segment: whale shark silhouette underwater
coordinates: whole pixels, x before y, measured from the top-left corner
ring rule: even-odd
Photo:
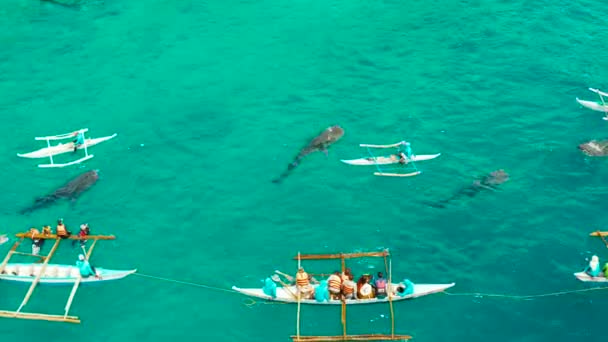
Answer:
[[[467,197],[471,198],[474,197],[481,192],[488,191],[498,191],[498,186],[508,181],[510,176],[502,169],[494,171],[475,180],[469,185],[460,189],[451,196],[445,199],[435,202],[425,201],[424,203],[432,207],[439,208],[446,208],[448,204],[463,197]]]
[[[27,214],[39,209],[51,206],[59,200],[62,199],[67,199],[74,203],[80,195],[96,183],[99,178],[99,174],[98,170],[92,170],[84,173],[75,178],[63,186],[54,191],[53,193],[43,196],[37,198],[32,205],[20,211],[20,214]]]

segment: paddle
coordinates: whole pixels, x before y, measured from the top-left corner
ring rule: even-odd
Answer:
[[[296,280],[291,275],[284,273],[278,270],[275,270],[275,273],[279,274],[283,276],[290,282],[294,282]],[[312,283],[317,284],[319,284],[319,281],[315,278],[311,276],[310,278]]]
[[[280,283],[287,292],[295,298],[297,298],[297,296],[290,290],[289,285],[285,284],[280,278],[277,274],[271,276],[271,279],[276,282]]]

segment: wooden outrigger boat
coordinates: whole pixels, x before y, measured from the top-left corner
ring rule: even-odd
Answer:
[[[413,338],[408,335],[401,335],[395,334],[395,327],[393,307],[393,302],[396,301],[418,297],[422,295],[439,292],[455,285],[454,283],[433,285],[425,284],[416,284],[414,287],[414,294],[403,297],[392,295],[391,291],[388,291],[389,295],[384,299],[332,300],[325,302],[319,303],[313,300],[302,299],[299,292],[293,287],[284,283],[279,278],[277,281],[284,286],[281,288],[277,288],[276,298],[265,295],[261,289],[244,289],[233,286],[234,290],[246,295],[269,300],[297,304],[297,312],[296,335],[290,337],[294,342],[313,341],[403,341]],[[371,304],[374,303],[388,303],[390,308],[391,316],[391,334],[373,334],[351,335],[347,334],[346,327],[346,306],[354,304]],[[328,336],[304,336],[300,334],[300,312],[301,304],[334,304],[342,306],[341,315],[342,331],[342,335]],[[389,251],[385,250],[380,252],[372,252],[329,254],[319,254],[299,255],[293,258],[298,260],[298,269],[301,268],[301,260],[318,260],[337,259],[341,260],[341,267],[343,274],[345,270],[345,260],[348,259],[370,257],[383,257],[385,265],[388,283],[393,289],[397,284],[392,283],[392,270]],[[286,276],[283,272],[275,271],[277,273]],[[420,293],[416,289],[419,285],[421,289]]]
[[[593,277],[583,271],[584,272],[579,272],[573,274],[579,280],[585,282],[593,282],[597,283],[608,282],[607,275],[602,272],[596,277]],[[595,237],[600,237],[607,248],[608,248],[608,240],[604,237],[608,236],[608,231],[599,231],[599,230],[589,234],[590,236]]]
[[[0,280],[31,283],[30,287],[18,309],[13,311],[0,310],[0,317],[73,323],[81,323],[78,317],[68,315],[77,290],[81,283],[87,283],[121,279],[137,271],[136,270],[118,271],[96,268],[98,279],[94,276],[87,278],[82,278],[78,270],[68,265],[54,265],[48,263],[63,239],[53,234],[42,234],[20,233],[15,235],[19,238],[8,252],[0,267]],[[40,283],[66,285],[72,285],[72,289],[65,306],[64,315],[59,315],[21,312],[28,302],[36,287]],[[54,240],[54,244],[48,255],[44,256],[34,255],[17,251],[18,247],[24,239],[37,239]],[[82,237],[73,235],[64,240],[93,240],[92,245],[85,254],[88,261],[94,248],[99,240],[114,240],[115,236],[93,235]],[[8,262],[13,255],[20,255],[33,256],[42,259],[43,263],[22,264],[12,264]]]
[[[377,170],[373,175],[380,176],[405,177],[415,176],[421,174],[421,171],[417,169],[415,162],[434,159],[440,156],[441,154],[416,155],[412,153],[410,142],[402,141],[394,144],[386,145],[361,144],[358,146],[366,148],[370,156],[362,158],[347,160],[340,160],[345,164],[361,166],[376,166]],[[371,148],[380,149],[397,148],[396,153],[386,156],[376,156],[372,153]],[[383,170],[380,165],[397,165],[397,167]]]
[[[605,113],[603,120],[608,120],[608,106],[604,100],[604,96],[608,96],[608,93],[606,93],[594,88],[587,88],[591,91],[599,95],[600,98],[600,102],[594,101],[581,100],[577,96],[576,100],[580,105],[586,108],[596,111]]]
[[[53,156],[59,155],[74,151],[74,142],[72,141],[64,144],[60,143],[51,147],[50,141],[71,139],[75,139],[80,133],[84,137],[84,133],[88,132],[88,128],[84,128],[73,132],[53,136],[39,137],[35,137],[35,140],[47,140],[47,147],[29,153],[17,154],[17,156],[24,158],[50,158],[50,163],[37,165],[41,168],[63,167],[81,163],[94,157],[93,155],[88,154],[88,148],[109,140],[117,136],[116,132],[112,135],[98,138],[85,138],[83,144],[78,146],[76,150],[80,150],[84,149],[85,156],[79,159],[66,163],[58,164],[53,162]]]

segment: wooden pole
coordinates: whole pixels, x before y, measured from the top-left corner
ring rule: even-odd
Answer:
[[[67,318],[69,310],[71,307],[74,298],[82,279],[82,275],[81,277],[80,273],[74,285],[67,302],[65,308],[64,318]],[[89,250],[86,254],[86,260],[88,261],[93,250],[98,240],[94,240],[92,245],[89,249]]]
[[[23,236],[20,240],[16,241],[7,254],[5,258],[0,266],[0,272],[2,272],[13,254],[15,253],[15,251],[20,244],[24,239]]]
[[[608,249],[608,242],[604,237],[599,230],[597,232],[599,237],[600,237]]]
[[[23,301],[17,311],[18,314],[21,310],[27,303],[39,281],[41,277],[44,273],[49,261],[57,248],[61,240],[60,238],[56,239],[55,243],[49,254],[45,259],[44,263],[41,267],[39,272],[34,281],[30,287]]]
[[[342,298],[342,312],[341,319],[343,327],[343,336],[345,340],[346,338],[346,307],[345,298]],[[342,274],[344,274],[345,270],[345,259],[343,254],[342,253],[341,262],[341,266]]]
[[[301,299],[301,292],[298,288],[297,283],[296,281],[297,302],[297,317],[296,334],[299,341],[300,335],[300,319]],[[298,254],[298,271],[301,266],[300,253],[299,251]]]
[[[394,316],[394,312],[392,300],[392,290],[389,290],[389,303],[391,314],[391,336],[395,337],[394,336],[395,330]],[[392,264],[390,259],[389,261],[389,268],[388,272],[389,274],[389,278],[388,282],[389,286],[387,287],[391,288],[392,278]]]

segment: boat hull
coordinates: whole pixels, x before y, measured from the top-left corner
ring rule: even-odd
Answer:
[[[592,277],[586,273],[584,272],[577,272],[579,273],[574,273],[574,276],[581,281],[586,282],[597,282],[599,283],[608,282],[608,278],[607,278],[602,274],[604,273],[600,273],[600,276],[596,277]]]
[[[45,284],[72,285],[76,282],[80,275],[79,270],[76,266],[68,265],[48,264],[38,283]],[[32,283],[40,272],[43,264],[23,263],[8,263],[0,276],[0,281],[8,281],[24,283]],[[112,270],[96,267],[96,270],[100,278],[92,277],[81,278],[81,283],[89,283],[109,281],[121,279],[136,272],[136,270]]]
[[[576,98],[576,101],[581,105],[586,108],[596,111],[603,112],[608,112],[608,106],[604,106],[603,104],[593,101],[579,100],[581,99]]]
[[[388,156],[371,157],[363,158],[348,160],[340,160],[344,163],[351,165],[367,166],[376,165],[383,165],[398,164],[399,160],[396,155],[392,155],[387,157]],[[411,162],[415,162],[429,160],[434,159],[440,156],[442,154],[438,154],[424,155],[414,155],[410,161]]]
[[[70,152],[73,152],[74,146],[74,142],[70,142],[65,144],[60,144],[49,147],[47,147],[28,153],[20,154],[16,155],[23,158],[45,158],[62,154]],[[82,150],[86,147],[89,148],[98,144],[112,139],[118,135],[116,133],[112,135],[104,137],[96,138],[89,138],[85,140],[85,144],[78,147],[78,150]]]
[[[261,288],[239,288],[233,285],[232,289],[242,294],[271,301],[296,304],[298,301],[289,293],[295,293],[295,286],[290,286],[289,291],[282,287],[277,287],[277,297],[273,298],[265,294]],[[397,296],[392,296],[392,302],[401,301],[406,300],[441,292],[442,292],[456,284],[454,283],[448,284],[414,284],[414,293],[403,297]],[[380,299],[376,298],[370,299],[360,299],[354,300],[350,299],[345,301],[346,305],[355,305],[372,304],[385,303],[389,301],[388,297]],[[337,300],[331,300],[328,302],[318,302],[313,299],[305,299],[300,301],[301,304],[320,305],[341,305],[343,301]],[[400,284],[391,284],[392,288],[394,289]]]

